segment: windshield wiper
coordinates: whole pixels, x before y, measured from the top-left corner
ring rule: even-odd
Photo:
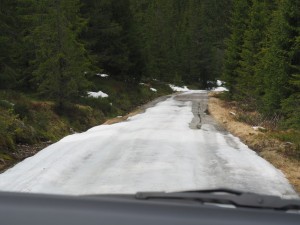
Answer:
[[[271,209],[287,211],[288,210],[300,210],[300,200],[294,199],[283,199],[279,197],[275,196],[262,195],[248,192],[243,192],[230,189],[214,189],[210,190],[206,190],[178,192],[169,193],[161,192],[138,192],[135,196],[135,198],[140,200],[155,199],[161,199],[168,200],[166,199],[181,200],[191,200],[196,201],[202,203],[209,203],[220,204],[233,205],[237,207],[245,207],[256,208]]]

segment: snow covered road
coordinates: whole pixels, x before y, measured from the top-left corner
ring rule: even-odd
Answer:
[[[65,194],[134,193],[140,191],[170,191],[217,188],[224,187],[247,191],[291,197],[296,194],[282,173],[252,151],[235,137],[221,129],[211,117],[205,114],[208,94],[204,91],[191,91],[170,98],[147,109],[145,113],[134,116],[124,122],[111,125],[103,125],[95,127],[83,133],[67,136],[60,141],[46,148],[34,156],[25,160],[0,175],[0,190],[12,191]]]

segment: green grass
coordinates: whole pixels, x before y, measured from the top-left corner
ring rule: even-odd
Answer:
[[[45,101],[36,101],[29,98],[24,94],[11,91],[0,91],[0,98],[2,105],[0,102],[0,151],[14,151],[17,144],[34,144],[43,141],[56,141],[68,134],[71,133],[71,130],[82,131],[92,126],[100,123],[104,121],[104,117],[102,112],[98,110],[94,110],[89,107],[75,107],[75,106],[63,115],[58,115],[55,111],[53,102]]]
[[[4,159],[5,160],[13,160],[13,159],[10,155],[3,153],[0,152],[0,158]]]
[[[160,96],[165,95],[172,93],[172,91],[168,85],[162,82],[157,81],[153,80],[148,80],[140,81],[146,84],[146,85],[135,84],[131,83],[126,83],[114,80],[109,77],[107,78],[101,78],[96,76],[91,79],[93,84],[92,91],[102,91],[110,96],[102,99],[85,98],[81,99],[81,103],[91,106],[91,107],[100,109],[104,113],[105,117],[109,118],[114,117],[119,115],[123,115],[131,111],[137,107],[150,101]],[[151,87],[156,89],[157,93],[150,90]]]
[[[90,91],[102,91],[108,94],[109,98],[95,98],[81,97],[75,104],[71,104],[58,114],[56,111],[54,102],[37,96],[33,93],[21,93],[16,91],[4,90],[0,90],[0,152],[14,151],[17,144],[34,144],[43,141],[56,141],[69,134],[73,131],[81,132],[86,130],[91,127],[102,124],[106,119],[126,114],[137,107],[154,99],[160,96],[172,93],[172,90],[164,83],[157,81],[147,81],[147,86],[136,84],[128,84],[108,78],[101,78],[96,76],[92,78],[93,86]],[[150,91],[151,87],[157,89],[157,92]]]

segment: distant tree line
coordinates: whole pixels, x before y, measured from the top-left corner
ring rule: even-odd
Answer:
[[[185,83],[195,83],[203,88],[207,88],[207,81],[212,80],[221,73],[223,54],[225,47],[223,40],[228,36],[228,30],[225,26],[231,6],[230,0],[127,0],[0,0],[0,88],[34,92],[52,99],[61,107],[67,102],[71,102],[84,94],[89,86],[89,77],[99,71],[110,74],[113,78],[131,84],[137,83],[142,79],[156,79],[167,82]]]
[[[251,108],[258,110],[268,117],[278,116],[283,119],[288,127],[300,127],[300,39],[299,34],[300,0],[119,0],[0,0],[0,89],[13,89],[25,92],[31,92],[54,100],[60,108],[68,102],[74,102],[80,96],[84,96],[90,85],[89,77],[98,72],[109,73],[113,79],[122,81],[129,85],[138,84],[140,80],[155,79],[166,82],[195,84],[201,88],[208,88],[210,81],[223,77],[229,90],[230,98],[246,103]]]
[[[273,117],[282,118],[287,127],[300,128],[300,0],[235,0],[233,4],[230,23],[230,35],[226,42],[226,50],[225,54],[223,76],[230,91],[230,98],[246,103],[250,108],[258,110],[268,117]]]

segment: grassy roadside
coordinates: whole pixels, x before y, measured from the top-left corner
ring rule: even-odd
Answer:
[[[231,133],[240,138],[243,142],[276,167],[282,171],[298,193],[300,193],[300,159],[298,156],[299,147],[297,142],[299,138],[295,138],[295,142],[291,142],[296,134],[296,131],[284,131],[274,130],[265,125],[266,130],[262,128],[254,129],[252,124],[248,123],[240,117],[251,117],[251,112],[240,111],[236,104],[222,100],[214,94],[209,97],[208,109],[210,114]]]
[[[94,83],[95,85],[91,91],[102,91],[109,94],[109,98],[93,98],[83,97],[75,104],[66,109],[63,114],[58,114],[55,109],[54,103],[47,99],[42,99],[34,95],[8,90],[4,90],[0,91],[0,172],[10,167],[20,161],[35,154],[43,148],[67,135],[77,132],[82,132],[93,126],[99,125],[108,120],[111,121],[125,119],[132,114],[127,113],[140,109],[138,107],[156,98],[172,93],[172,91],[168,86],[157,81],[149,81],[142,84],[130,85],[111,79],[103,79],[95,78]]]

